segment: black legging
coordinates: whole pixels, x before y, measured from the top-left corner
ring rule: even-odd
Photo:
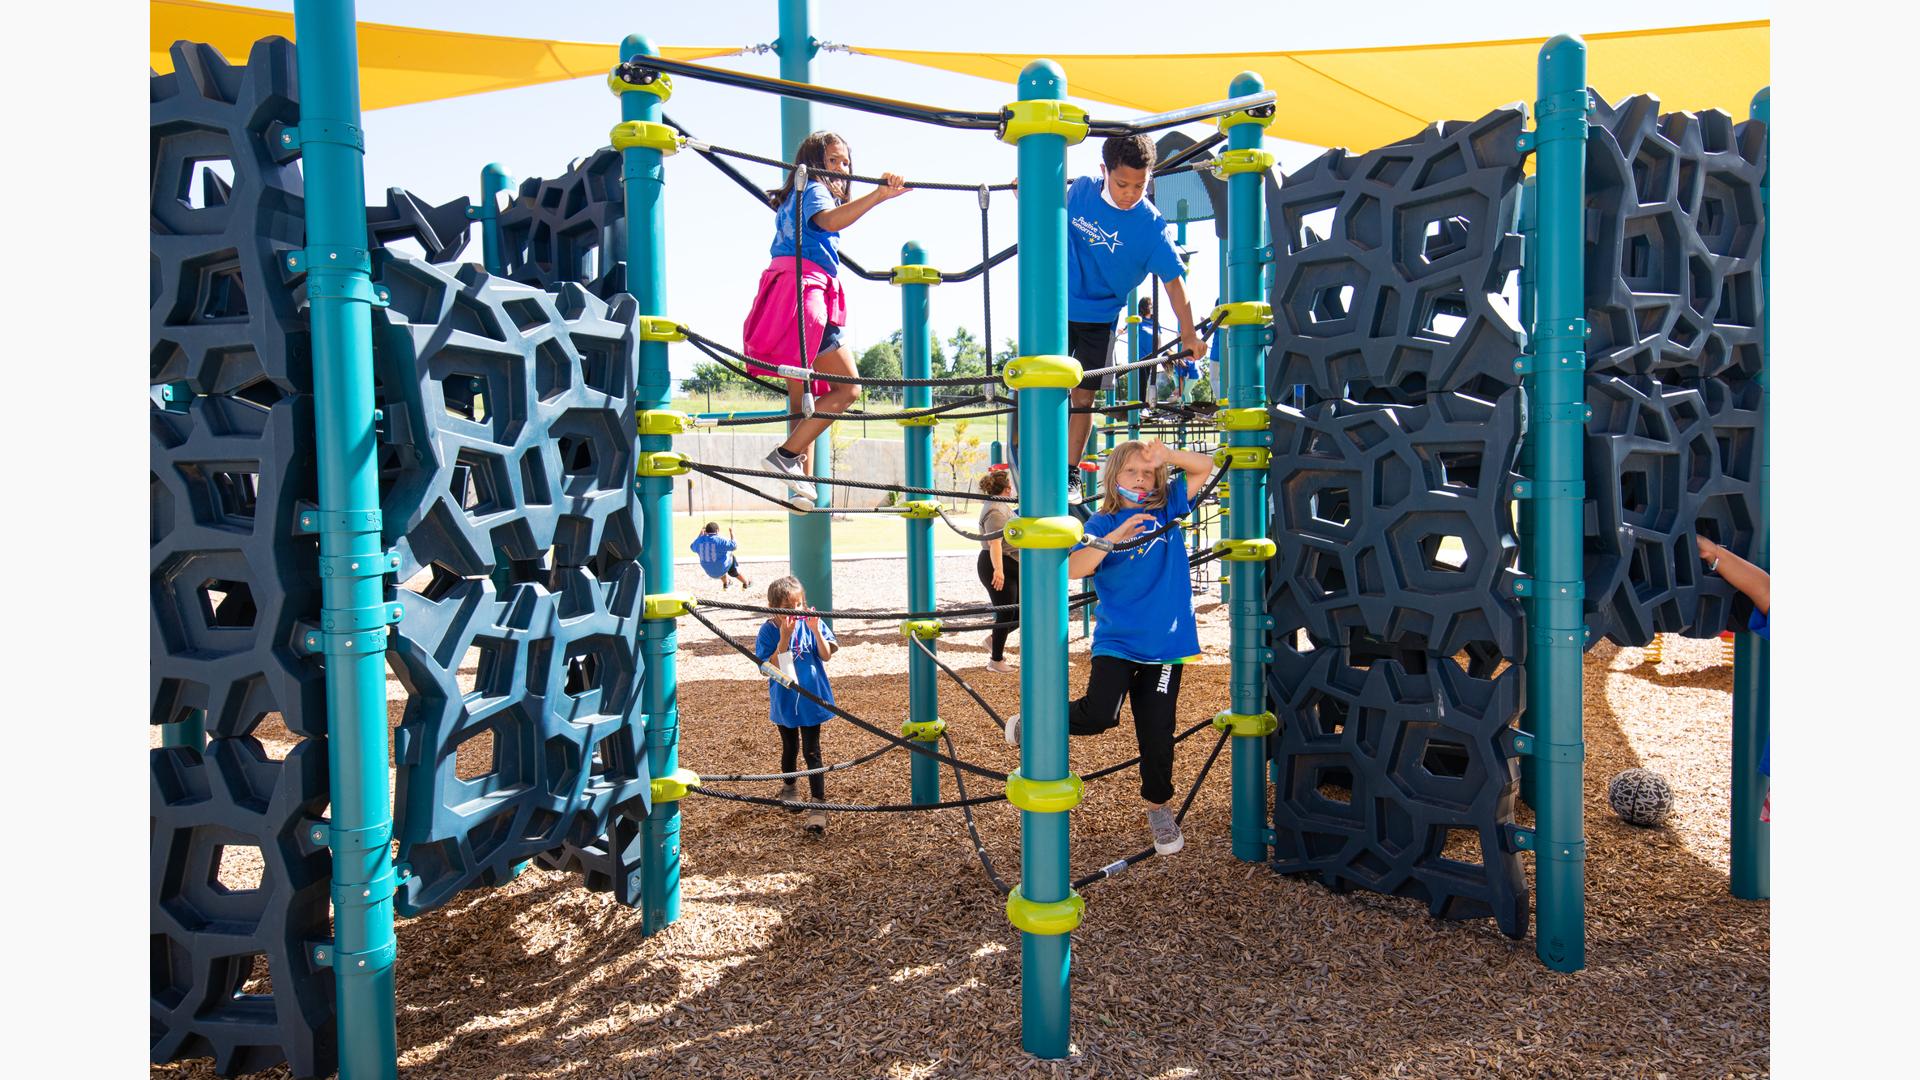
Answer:
[[[1019,592],[1019,562],[1003,553],[1003,568],[1004,586],[998,590],[992,586],[993,568],[991,554],[983,549],[979,554],[977,569],[981,583],[986,587],[992,604],[997,605],[1017,604]],[[998,662],[1004,660],[1004,644],[1020,623],[1017,609],[998,613],[991,635],[991,659]]]
[[[793,727],[779,726],[782,748],[780,772],[798,771],[797,758],[803,754],[808,769],[821,768],[822,758],[819,737],[819,724],[805,727]],[[816,802],[824,801],[824,774],[816,773],[807,777],[812,800]]]
[[[1071,736],[1097,735],[1117,726],[1122,703],[1130,701],[1140,755],[1141,798],[1153,804],[1164,804],[1173,797],[1174,724],[1183,666],[1140,663],[1109,655],[1094,655],[1086,694],[1068,705],[1068,731]]]

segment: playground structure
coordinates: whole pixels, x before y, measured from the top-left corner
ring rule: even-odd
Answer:
[[[155,604],[155,932],[173,952],[155,962],[156,1059],[210,1053],[223,1070],[326,1071],[338,1038],[342,1075],[392,1074],[392,915],[417,913],[538,859],[640,908],[652,933],[678,914],[679,801],[707,784],[677,760],[676,618],[706,619],[674,586],[668,520],[673,477],[702,467],[671,449],[701,419],[668,412],[667,345],[685,339],[720,360],[731,350],[671,320],[665,289],[663,159],[688,144],[661,116],[677,74],[927,121],[934,110],[806,86],[804,62],[780,82],[663,60],[629,38],[614,76],[623,212],[592,223],[603,239],[590,280],[576,279],[582,255],[525,262],[514,209],[498,210],[505,172],[489,167],[477,208],[486,271],[453,267],[466,217],[398,193],[382,215],[361,207],[351,12],[302,3],[297,94],[291,45],[263,41],[241,76],[208,51],[176,50],[176,75],[156,78],[156,134],[155,581],[174,591]],[[1543,51],[1538,127],[1508,109],[1349,160],[1336,152],[1276,184],[1259,140],[1273,100],[1244,78],[1215,106],[1106,126],[1069,107],[1057,68],[1029,67],[1006,113],[937,112],[947,126],[998,131],[1020,156],[1020,360],[974,384],[991,410],[996,379],[1021,397],[1020,516],[1006,537],[1023,551],[1022,765],[999,795],[1023,810],[1022,871],[1006,910],[1022,934],[1023,1045],[1043,1058],[1067,1053],[1070,934],[1083,908],[1067,872],[1066,812],[1080,797],[1065,751],[1067,587],[1064,554],[1080,533],[1055,467],[1065,448],[1064,212],[1065,146],[1081,137],[1220,117],[1225,207],[1222,448],[1227,536],[1203,554],[1234,567],[1232,699],[1215,724],[1230,741],[1234,856],[1356,887],[1422,896],[1439,915],[1492,917],[1511,936],[1526,932],[1519,850],[1536,851],[1540,957],[1562,971],[1584,963],[1579,656],[1590,641],[1744,626],[1744,613],[1686,560],[1699,521],[1765,560],[1764,127],[1659,119],[1649,98],[1616,107],[1588,100],[1579,42],[1558,38]],[[897,743],[912,753],[911,804],[940,804],[939,765],[963,772],[933,705],[941,627],[929,565],[936,504],[907,502],[910,721]],[[1382,799],[1411,773],[1357,750],[1368,722],[1428,738],[1406,756],[1435,779],[1418,822],[1380,841],[1406,862],[1387,873],[1328,839],[1354,830],[1307,793],[1343,777],[1351,806]],[[908,494],[935,494],[928,424],[960,410],[930,403],[926,295],[943,277],[911,243],[888,277],[902,287]],[[1735,894],[1766,895],[1756,762],[1764,737],[1765,644],[1742,634],[1735,747]],[[1408,268],[1458,276],[1401,291],[1429,355],[1341,342]],[[1364,244],[1367,188],[1392,170],[1420,192],[1419,253]],[[1378,459],[1454,470],[1407,493],[1469,489],[1443,511],[1324,480],[1379,472]],[[832,609],[828,498],[794,515],[794,550],[830,554],[794,567],[820,608]],[[163,229],[160,194],[207,156],[234,162],[233,182]],[[207,864],[250,840],[267,856],[268,897],[217,896]],[[1437,878],[1421,833],[1477,831],[1485,872]],[[395,752],[400,786],[387,813],[382,666],[391,662],[411,693]],[[252,760],[245,737],[269,710],[309,742],[281,763]],[[1619,229],[1605,285],[1585,284],[1586,215]],[[1418,550],[1429,578],[1377,585],[1363,560]],[[457,749],[487,731],[495,746],[491,777],[459,778]],[[1485,298],[1511,272],[1524,274],[1519,323],[1504,326]],[[275,971],[271,999],[238,993],[258,952]],[[1647,293],[1676,296],[1652,334],[1641,331]],[[1436,566],[1437,536],[1466,541],[1463,566]],[[478,649],[479,708],[454,674]],[[1533,831],[1513,825],[1514,783],[1539,816]],[[388,256],[382,239],[415,237],[427,258]],[[1139,423],[1141,393],[1101,406]],[[228,133],[225,155],[192,143],[214,126]],[[791,109],[788,148],[812,125]],[[1538,181],[1519,182],[1525,153],[1537,156]],[[1676,234],[1709,248],[1681,256]],[[1304,223],[1332,210],[1330,234]]]

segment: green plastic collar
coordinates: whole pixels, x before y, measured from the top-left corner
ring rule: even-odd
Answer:
[[[1272,324],[1271,304],[1263,301],[1240,301],[1220,304],[1211,312],[1210,320],[1217,326],[1225,327],[1249,325],[1256,326]]]
[[[1014,144],[1027,135],[1052,134],[1064,136],[1067,146],[1076,144],[1085,139],[1089,128],[1086,111],[1078,106],[1059,100],[1029,100],[1015,102],[1005,107],[1007,118],[1003,121],[999,133],[1001,141]]]
[[[917,741],[930,742],[937,741],[946,728],[945,720],[937,719],[927,721],[907,721],[902,723],[901,734],[906,737]]]
[[[1216,464],[1231,469],[1265,469],[1269,467],[1271,452],[1268,447],[1231,446],[1218,448],[1213,455]]]
[[[1013,390],[1049,388],[1070,390],[1078,386],[1085,374],[1079,362],[1071,356],[1055,355],[1020,356],[1009,362],[1003,370],[1003,383]]]
[[[1066,549],[1078,544],[1084,536],[1084,528],[1080,520],[1069,515],[1054,517],[1036,518],[1020,517],[1009,520],[1004,527],[1003,541],[1010,546],[1022,549]]]
[[[683,475],[689,472],[686,455],[671,451],[654,451],[640,453],[636,469],[636,474],[643,477],[665,477]]]
[[[1268,538],[1256,538],[1252,539],[1222,539],[1213,544],[1213,550],[1221,553],[1222,558],[1228,561],[1265,562],[1272,559],[1277,551],[1276,543]]]
[[[670,98],[672,91],[672,79],[667,73],[657,73],[653,83],[633,83],[622,79],[617,70],[609,73],[608,84],[610,91],[616,95],[632,92],[640,92],[651,93],[664,102]]]
[[[917,265],[898,265],[892,268],[890,283],[897,286],[912,285],[939,285],[943,279],[941,273],[935,266]]]
[[[654,342],[681,342],[686,340],[685,329],[669,317],[644,315],[637,318],[639,340]]]
[[[701,786],[702,781],[698,774],[686,768],[678,768],[668,777],[654,778],[651,782],[651,797],[654,804],[677,801],[684,797],[690,789]]]
[[[936,427],[939,422],[939,417],[935,413],[911,417],[898,418],[895,422],[902,427]]]
[[[1248,148],[1227,150],[1215,159],[1213,170],[1217,176],[1228,177],[1239,174],[1265,172],[1271,170],[1276,160],[1272,154],[1263,150]]]
[[[1262,107],[1266,115],[1256,115],[1245,110],[1239,110],[1218,118],[1216,127],[1223,132],[1229,128],[1244,123],[1255,123],[1264,129],[1269,128],[1276,118],[1277,110],[1272,106]]]
[[[643,410],[638,414],[637,423],[638,434],[643,435],[666,436],[688,433],[692,428],[692,420],[687,414],[671,410]]]
[[[673,619],[686,614],[697,605],[697,600],[689,594],[684,593],[646,594],[643,604],[643,620]]]
[[[1277,730],[1278,724],[1276,715],[1270,711],[1254,714],[1237,714],[1224,711],[1215,715],[1211,724],[1216,730],[1227,731],[1235,736],[1254,737],[1264,737]]]
[[[673,154],[680,148],[679,133],[670,126],[662,123],[635,120],[622,122],[611,129],[610,138],[612,147],[617,150],[638,149],[653,149],[665,156]]]
[[[1270,415],[1267,409],[1256,407],[1217,410],[1214,417],[1219,428],[1226,431],[1252,431],[1267,430],[1270,425]]]
[[[1046,781],[1029,780],[1016,769],[1007,776],[1006,794],[1009,802],[1020,809],[1038,813],[1055,813],[1069,811],[1081,801],[1084,785],[1080,776],[1070,772],[1062,779]]]
[[[935,500],[909,500],[900,504],[896,509],[900,510],[903,517],[910,519],[932,519],[939,516],[940,506]]]
[[[925,619],[923,620],[905,620],[900,625],[900,631],[904,637],[910,635],[925,640],[931,640],[936,639],[940,636],[942,628],[942,621],[938,619]]]
[[[1008,920],[1015,928],[1025,933],[1048,936],[1056,936],[1070,932],[1080,925],[1084,914],[1085,900],[1078,892],[1070,889],[1066,899],[1049,903],[1036,902],[1025,899],[1017,883],[1008,896],[1005,909]]]

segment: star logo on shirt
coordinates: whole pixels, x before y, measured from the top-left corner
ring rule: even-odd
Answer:
[[[1116,251],[1120,243],[1117,231],[1107,231],[1094,225],[1089,232],[1089,242],[1094,246],[1104,246],[1110,251]]]

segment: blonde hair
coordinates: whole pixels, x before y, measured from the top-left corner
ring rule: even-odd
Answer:
[[[768,606],[778,608],[790,608],[795,606],[792,602],[795,598],[804,595],[803,585],[796,577],[789,575],[775,579],[767,587]]]
[[[1099,510],[1102,514],[1124,510],[1117,488],[1117,478],[1121,470],[1137,455],[1145,452],[1148,444],[1137,440],[1128,440],[1116,444],[1109,453],[1102,472],[1102,499]],[[1163,463],[1154,470],[1154,487],[1140,504],[1143,508],[1156,509],[1165,506],[1169,482],[1168,467]]]

